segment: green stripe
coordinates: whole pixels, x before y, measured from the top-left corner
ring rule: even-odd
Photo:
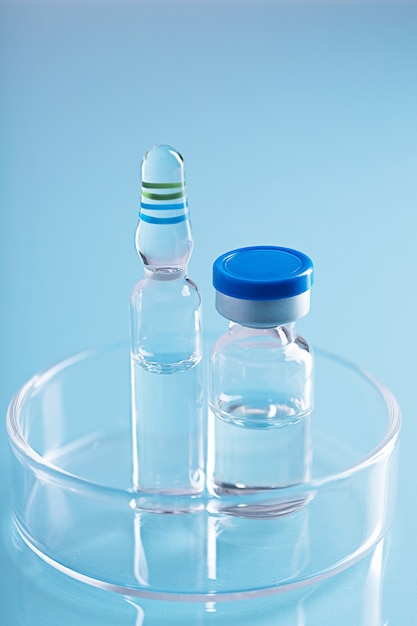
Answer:
[[[143,196],[148,199],[157,200],[171,200],[178,199],[184,196],[185,195],[185,191],[183,190],[179,192],[166,194],[149,193],[142,190],[142,196]]]
[[[184,187],[182,182],[172,183],[153,183],[142,181],[142,186],[143,188],[156,189],[165,189],[176,188],[180,188]]]

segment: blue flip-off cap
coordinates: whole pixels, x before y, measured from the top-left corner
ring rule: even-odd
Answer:
[[[308,312],[310,299],[309,294],[313,281],[313,264],[310,258],[302,252],[289,248],[270,246],[255,246],[234,250],[221,255],[213,264],[213,284],[216,290],[216,309],[227,318],[237,322],[263,326],[288,322],[300,318]]]
[[[213,284],[216,290],[226,295],[237,298],[251,300],[267,300],[287,298],[300,294],[310,289],[313,283],[313,264],[310,258],[302,252],[290,248],[267,246],[257,246],[238,249],[224,254],[215,261],[213,268]]]

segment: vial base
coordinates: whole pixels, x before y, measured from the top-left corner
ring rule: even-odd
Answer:
[[[305,505],[305,499],[280,497],[279,492],[291,486],[303,483],[309,479],[311,461],[310,438],[310,414],[304,414],[298,421],[276,422],[267,425],[261,422],[258,426],[246,426],[231,419],[226,419],[211,407],[209,416],[210,422],[210,458],[213,466],[209,468],[209,490],[215,498],[213,507],[220,511],[246,517],[274,517],[290,514]]]

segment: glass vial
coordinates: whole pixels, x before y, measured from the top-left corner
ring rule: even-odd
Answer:
[[[200,297],[196,284],[187,277],[187,266],[193,245],[185,187],[182,156],[170,146],[162,145],[154,147],[145,154],[142,169],[142,199],[136,238],[136,248],[144,266],[144,277],[134,288],[131,298],[131,367],[134,485],[137,490],[168,495],[195,495],[201,493],[204,487],[203,435],[202,412],[202,369],[201,358]]]
[[[313,274],[312,262],[306,255],[295,250],[277,247],[250,247],[232,251],[217,258],[213,268],[213,283],[216,290],[216,309],[230,322],[228,331],[219,338],[212,351],[210,364],[208,485],[211,495],[223,501],[225,511],[249,517],[263,517],[281,515],[297,508],[301,503],[280,501],[280,490],[309,480],[311,462],[310,417],[313,406],[313,357],[307,342],[297,334],[294,322],[308,312]],[[268,494],[274,498],[268,502]]]

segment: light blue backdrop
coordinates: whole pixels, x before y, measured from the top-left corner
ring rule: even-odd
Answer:
[[[363,365],[396,393],[404,416],[398,508],[394,526],[386,596],[390,625],[413,625],[417,611],[416,456],[417,426],[415,392],[417,370],[413,337],[416,318],[417,82],[417,4],[413,2],[352,2],[208,1],[79,2],[1,2],[0,11],[1,296],[1,412],[4,416],[10,396],[35,372],[83,348],[128,336],[128,295],[142,273],[133,246],[140,190],[141,154],[154,143],[171,143],[185,156],[188,188],[196,245],[189,272],[203,293],[205,326],[209,330],[220,330],[225,324],[214,311],[210,277],[212,260],[223,251],[242,245],[275,244],[301,248],[315,260],[316,274],[311,313],[299,326],[311,342]],[[0,435],[2,497],[6,503],[6,435],[2,425]]]

